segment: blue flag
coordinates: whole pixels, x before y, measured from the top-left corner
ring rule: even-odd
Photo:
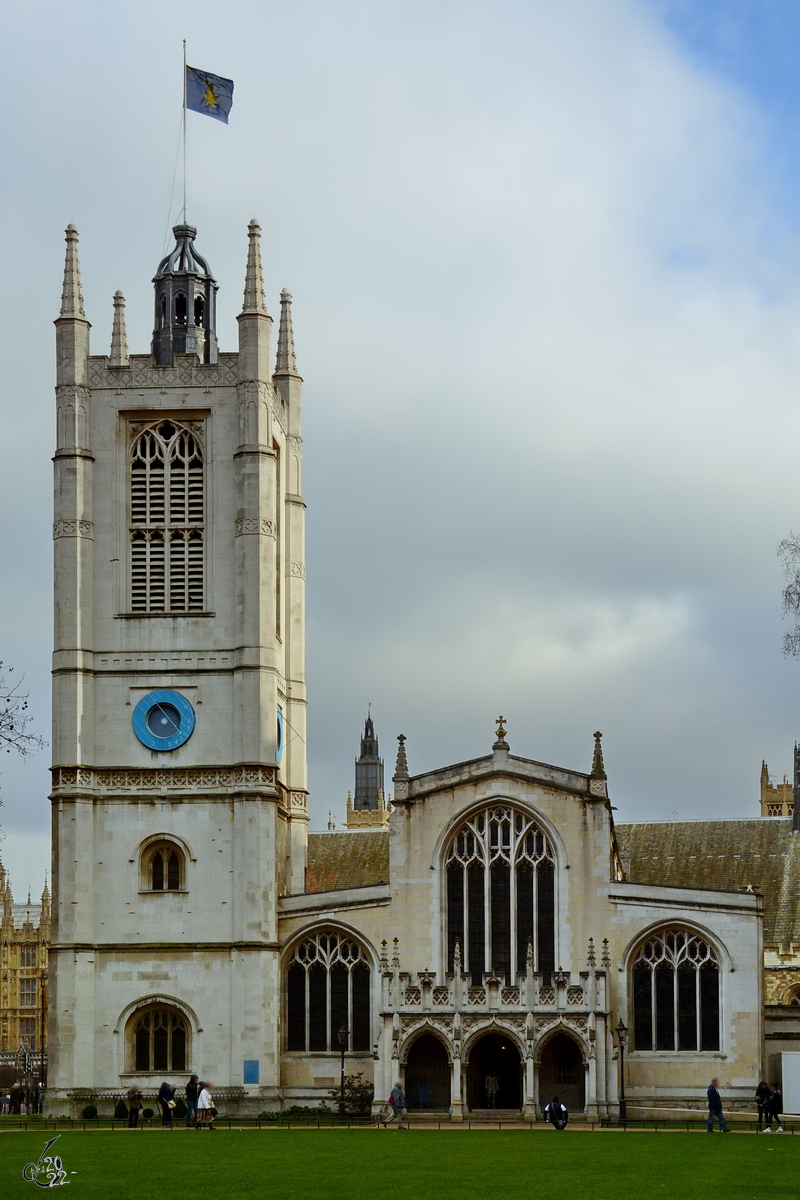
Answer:
[[[210,116],[227,123],[233,100],[234,81],[194,68],[186,66],[186,104],[188,109]]]

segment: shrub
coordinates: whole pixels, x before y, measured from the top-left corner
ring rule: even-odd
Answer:
[[[366,1080],[362,1073],[345,1075],[344,1089],[345,1112],[354,1115],[365,1115],[370,1113],[374,1092],[373,1084]],[[330,1098],[338,1104],[341,1096],[341,1088],[336,1088],[329,1092]]]
[[[124,1100],[120,1099],[115,1106],[114,1115],[115,1119],[127,1119],[128,1115],[128,1108]]]
[[[278,1111],[263,1110],[257,1116],[263,1120],[278,1121],[285,1119],[303,1117],[315,1119],[329,1117],[333,1115],[331,1110],[323,1103],[317,1106],[308,1106],[294,1105],[286,1109]]]
[[[96,1106],[90,1104],[84,1107],[82,1111],[82,1118],[87,1120],[96,1119],[98,1115]]]
[[[187,1111],[186,1104],[182,1098],[178,1097],[176,1100],[176,1106],[173,1112],[173,1117],[178,1118],[185,1118]]]
[[[148,1107],[143,1109],[141,1116],[146,1119],[151,1119],[154,1115],[154,1110]]]

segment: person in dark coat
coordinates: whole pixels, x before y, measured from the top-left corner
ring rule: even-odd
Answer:
[[[172,1117],[174,1102],[175,1086],[163,1081],[158,1094],[158,1100],[162,1113],[162,1129],[172,1129]]]
[[[766,1120],[767,1124],[764,1133],[771,1133],[773,1122],[776,1127],[776,1132],[783,1132],[781,1123],[782,1101],[782,1096],[778,1083],[769,1088],[769,1098],[766,1107]]]
[[[719,1124],[721,1133],[729,1132],[722,1110],[722,1103],[718,1088],[718,1078],[713,1078],[707,1090],[709,1113],[707,1121],[707,1132],[712,1134],[714,1119],[716,1118]]]
[[[566,1128],[569,1118],[567,1107],[561,1103],[558,1096],[554,1096],[552,1102],[545,1107],[544,1111],[546,1119],[553,1125],[556,1130],[562,1131]]]
[[[127,1094],[128,1114],[128,1128],[138,1128],[139,1113],[142,1107],[142,1093],[137,1087],[133,1086],[129,1090]]]
[[[767,1116],[767,1107],[770,1096],[770,1092],[769,1085],[764,1081],[760,1081],[757,1088],[754,1099],[757,1107],[757,1128],[760,1133],[762,1125]]]
[[[199,1077],[193,1073],[185,1088],[186,1102],[186,1127],[191,1128],[197,1121],[197,1108],[199,1092]]]

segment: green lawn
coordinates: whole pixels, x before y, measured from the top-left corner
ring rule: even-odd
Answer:
[[[796,1199],[800,1191],[800,1136],[707,1135],[703,1133],[591,1132],[448,1130],[389,1131],[364,1129],[188,1131],[177,1129],[171,1134],[159,1130],[65,1132],[49,1152],[60,1154],[73,1195],[109,1200],[143,1200],[156,1195],[178,1200],[191,1196],[206,1200],[268,1197],[273,1200],[365,1200],[399,1197],[405,1200],[529,1200],[544,1195],[618,1200],[718,1198],[728,1200]],[[0,1133],[0,1197],[44,1195],[34,1184],[22,1182],[23,1166],[38,1159],[50,1134]]]

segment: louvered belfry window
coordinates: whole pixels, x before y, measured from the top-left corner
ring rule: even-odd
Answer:
[[[130,472],[131,606],[132,612],[198,612],[204,610],[204,461],[201,437],[197,427],[190,429],[173,420],[163,420],[137,432],[131,451]]]

